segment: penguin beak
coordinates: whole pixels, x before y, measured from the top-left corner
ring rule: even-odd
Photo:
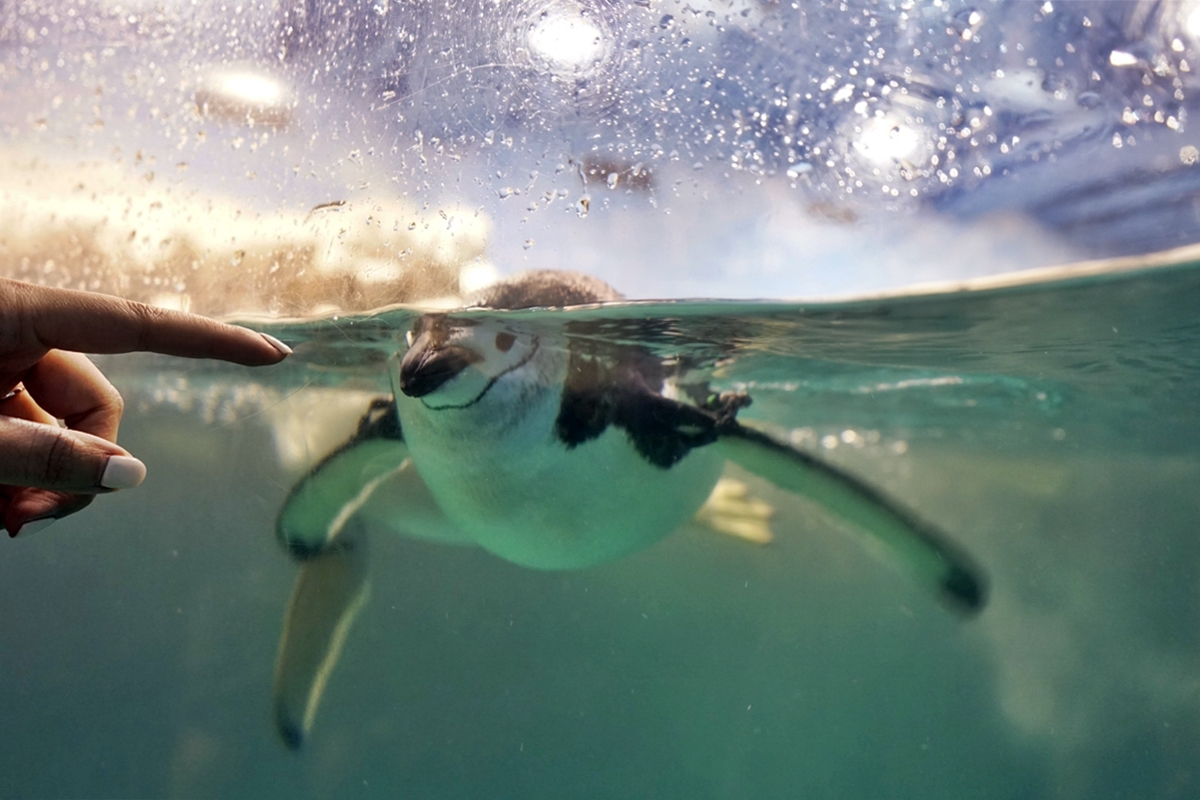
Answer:
[[[423,332],[413,343],[401,362],[399,383],[401,391],[409,397],[418,398],[432,393],[472,364],[484,360],[475,350],[456,345],[437,346],[428,332]]]

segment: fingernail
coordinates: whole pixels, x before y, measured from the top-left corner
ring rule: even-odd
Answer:
[[[291,355],[293,351],[290,347],[278,339],[266,333],[260,332],[260,336],[270,344],[283,355]]]
[[[142,461],[130,456],[110,456],[104,470],[100,483],[102,487],[110,489],[123,489],[135,487],[142,483],[146,475],[146,467]]]

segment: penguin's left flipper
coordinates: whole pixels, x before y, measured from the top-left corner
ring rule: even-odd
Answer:
[[[736,413],[752,401],[745,393],[692,393],[697,405],[678,401],[644,388],[614,392],[612,420],[626,431],[639,453],[650,462],[667,469],[697,447],[716,446],[727,459],[784,490],[811,499],[861,534],[862,544],[952,607],[966,613],[975,613],[985,605],[985,583],[981,572],[968,557],[945,536],[876,489],[809,454],[790,447],[736,420]]]
[[[952,608],[969,614],[978,612],[986,603],[986,586],[982,572],[964,552],[939,531],[874,488],[811,455],[778,442],[766,434],[727,417],[718,422],[718,445],[727,459],[782,489],[812,500],[860,533],[865,547],[924,587]]]
[[[349,630],[369,597],[367,542],[363,522],[357,515],[376,488],[403,469],[408,460],[392,398],[380,398],[371,404],[351,439],[320,462],[294,486],[275,524],[279,541],[301,562],[287,609],[276,662],[273,697],[275,722],[285,745],[298,750],[310,730],[327,682],[340,656]]]

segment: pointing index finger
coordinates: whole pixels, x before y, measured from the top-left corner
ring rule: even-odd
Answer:
[[[17,346],[38,346],[98,354],[147,351],[182,357],[219,359],[252,366],[277,363],[291,351],[284,344],[251,330],[218,322],[201,316],[159,308],[110,296],[79,291],[34,286],[6,280],[0,283],[0,304],[14,310],[21,321],[17,331],[0,330],[0,341],[13,335]]]

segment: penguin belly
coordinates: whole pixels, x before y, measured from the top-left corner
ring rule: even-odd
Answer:
[[[537,569],[577,569],[607,562],[655,543],[676,529],[700,508],[719,478],[725,462],[715,448],[698,447],[670,468],[660,468],[643,459],[623,430],[611,426],[598,436],[571,449],[548,433],[550,426],[541,423],[493,440],[442,436],[419,420],[404,419],[406,437],[416,468],[446,516],[463,529],[477,545],[513,563]]]

